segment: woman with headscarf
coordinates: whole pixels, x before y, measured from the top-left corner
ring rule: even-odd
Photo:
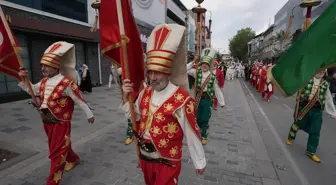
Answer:
[[[83,92],[87,91],[87,92],[91,93],[92,91],[92,86],[90,72],[87,65],[86,64],[82,64],[82,69],[81,78],[82,78],[80,86],[80,90]]]

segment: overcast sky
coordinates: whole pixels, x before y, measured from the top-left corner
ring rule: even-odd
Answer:
[[[260,33],[264,31],[269,27],[269,23],[273,24],[274,16],[287,1],[288,0],[206,0],[202,3],[202,7],[203,7],[212,12],[212,46],[217,49],[220,49],[220,53],[221,52],[229,53],[228,47],[229,39],[233,37],[239,29],[247,27],[251,27],[256,33]],[[188,9],[190,9],[198,5],[195,0],[181,0]],[[208,21],[210,14],[208,11],[206,15]]]

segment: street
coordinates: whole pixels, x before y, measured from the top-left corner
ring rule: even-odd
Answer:
[[[286,184],[284,179],[289,179],[289,185],[297,185],[298,180],[295,174],[291,172],[290,167],[285,171],[278,169],[272,160],[270,154],[258,128],[243,91],[241,84],[237,81],[226,81],[224,92],[227,106],[213,113],[211,121],[209,139],[208,143],[204,148],[207,160],[207,171],[201,176],[197,177],[186,145],[183,150],[182,169],[179,180],[179,184],[184,185],[194,184],[249,185],[275,185]],[[81,156],[81,163],[70,172],[65,172],[61,184],[91,185],[118,184],[144,184],[141,170],[137,166],[137,159],[134,143],[128,146],[124,145],[126,126],[126,120],[123,114],[117,110],[120,102],[120,89],[115,86],[113,91],[107,91],[103,88],[95,88],[93,94],[84,94],[97,118],[95,125],[89,125],[77,107],[73,118],[72,141],[74,150]],[[0,135],[1,141],[7,149],[19,153],[19,157],[12,159],[7,162],[0,164],[0,185],[37,185],[44,184],[49,172],[49,162],[47,148],[46,137],[41,129],[41,123],[36,111],[27,105],[27,100],[0,105],[0,110],[5,121],[1,121]]]
[[[261,99],[261,95],[247,82],[242,80],[240,81],[246,85],[243,85],[246,95],[251,96],[251,92],[254,98],[262,110],[272,126],[273,126],[276,133],[271,133],[278,135],[284,147],[289,153],[292,158],[294,163],[298,166],[299,174],[300,172],[310,185],[335,185],[336,163],[335,158],[336,154],[336,150],[334,142],[336,138],[335,133],[336,127],[335,120],[331,118],[326,114],[324,114],[324,118],[320,140],[320,144],[317,151],[317,155],[321,158],[322,162],[321,164],[315,163],[305,156],[305,152],[308,136],[305,132],[299,130],[297,137],[292,146],[288,146],[285,144],[290,127],[293,121],[293,114],[295,107],[295,97],[284,98],[278,93],[275,94],[269,103]],[[265,132],[273,132],[270,130],[265,130]],[[249,90],[246,89],[247,86]]]

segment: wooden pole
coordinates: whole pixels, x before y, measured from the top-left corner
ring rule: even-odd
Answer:
[[[309,27],[311,24],[311,16],[312,6],[308,6],[310,7],[307,7],[307,12],[305,18],[303,29],[303,31],[306,31]],[[298,115],[298,111],[301,98],[302,90],[303,89],[300,89],[297,94],[297,101],[295,111],[295,117],[296,119]]]
[[[0,5],[0,15],[1,19],[4,24],[5,28],[15,53],[20,65],[20,67],[24,67],[23,64],[22,60],[19,54],[20,50],[20,48],[16,46],[16,44],[14,40],[14,38],[11,31],[2,9]],[[29,77],[27,77],[23,79],[23,81],[28,89],[30,95],[31,95],[33,103],[35,104],[35,106],[39,107],[39,105],[35,96],[35,94],[33,90],[30,82],[28,78]]]
[[[200,51],[199,53],[200,47],[200,37],[201,25],[201,21],[200,23],[201,16],[200,18],[201,14],[199,13],[197,13],[197,17],[196,22],[195,20],[197,26],[196,27],[196,49],[194,61],[195,67],[195,74],[194,91],[194,95],[195,99],[197,95],[197,74],[199,59]]]
[[[130,75],[128,62],[127,47],[127,38],[125,34],[124,24],[123,19],[122,8],[121,4],[121,0],[116,0],[117,7],[117,11],[119,26],[120,36],[121,38],[122,54],[124,62],[125,72],[125,77],[128,79],[130,79]],[[135,131],[137,131],[136,116],[134,108],[134,99],[131,93],[128,98],[130,108],[132,125],[132,129]],[[136,150],[139,158],[140,155],[140,151],[137,138],[136,137],[135,132],[133,132],[134,139],[136,144]]]

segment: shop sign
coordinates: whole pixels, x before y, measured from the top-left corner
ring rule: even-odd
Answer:
[[[146,35],[140,34],[140,38],[141,42],[147,44],[148,37]]]

